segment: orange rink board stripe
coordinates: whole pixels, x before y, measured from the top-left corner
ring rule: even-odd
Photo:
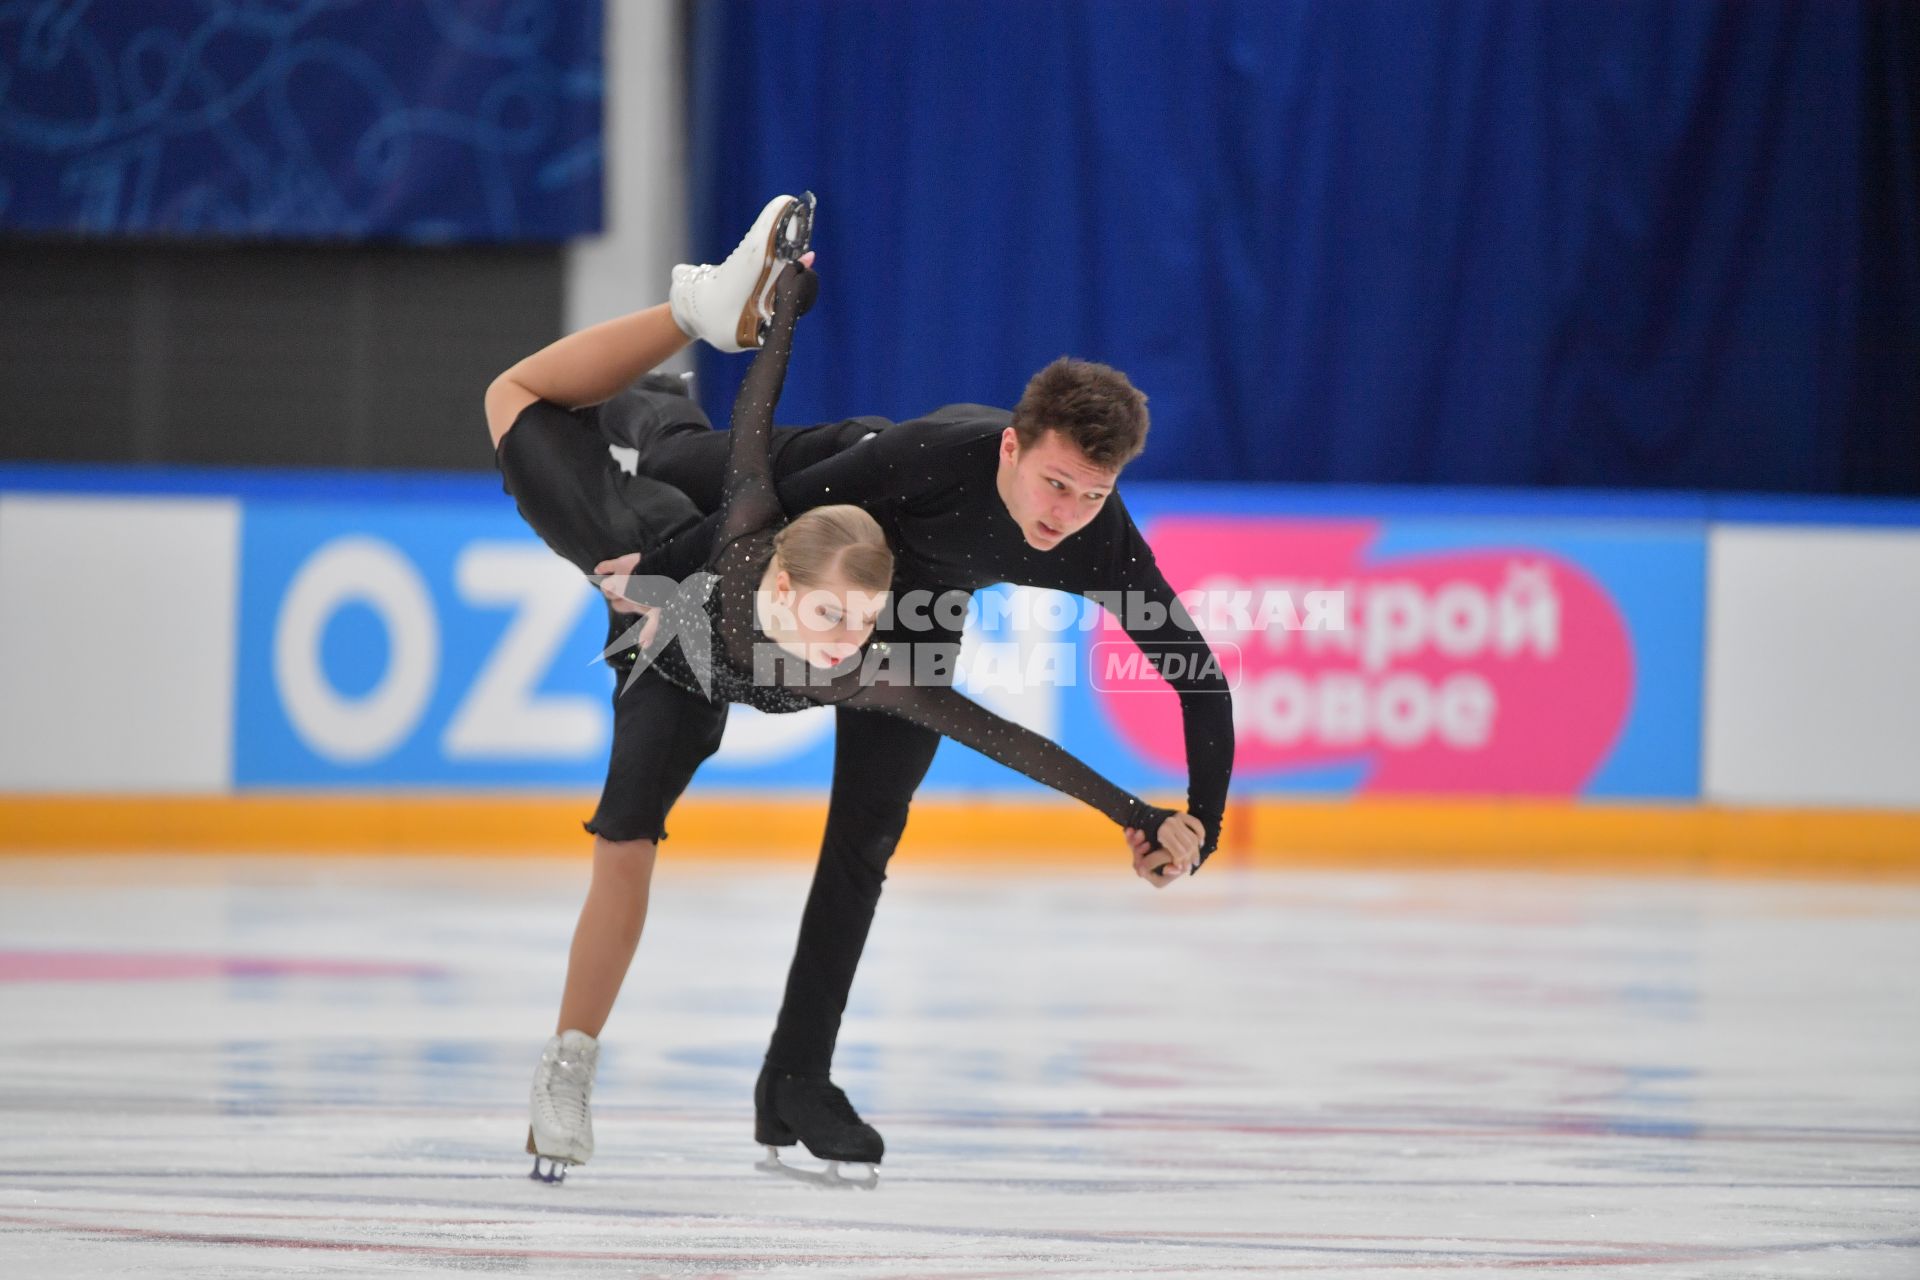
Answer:
[[[1235,801],[1217,860],[1227,866],[1336,868],[1387,867],[1535,870],[1649,874],[1780,875],[1920,878],[1920,810],[1737,809],[1710,805],[1618,805],[1482,800],[1263,801]],[[577,793],[496,795],[252,793],[238,796],[0,795],[0,853],[86,852],[427,854],[584,856],[591,846],[579,823],[592,811],[592,796]],[[1104,818],[1076,804],[945,795],[916,801],[901,853],[917,862],[1043,868],[1105,864],[1126,857],[1120,835]],[[700,858],[809,859],[816,849],[825,812],[824,797],[777,798],[707,794],[683,800],[670,817],[667,851]]]

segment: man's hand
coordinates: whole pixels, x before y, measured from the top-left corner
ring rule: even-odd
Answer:
[[[1187,812],[1173,815],[1164,821],[1157,836],[1162,848],[1171,854],[1183,873],[1197,864],[1205,835],[1204,826]]]
[[[1135,874],[1158,889],[1189,872],[1198,860],[1199,849],[1204,840],[1204,826],[1189,814],[1175,814],[1164,820],[1159,833],[1161,847],[1155,849],[1141,830],[1127,827],[1125,835],[1131,850]]]
[[[1135,874],[1157,889],[1165,887],[1181,873],[1169,853],[1162,849],[1150,849],[1143,835],[1134,829],[1127,829],[1127,836],[1133,848],[1133,862]]]

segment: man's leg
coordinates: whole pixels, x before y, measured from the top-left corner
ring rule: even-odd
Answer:
[[[847,1000],[885,879],[886,867],[905,827],[911,798],[930,766],[940,739],[937,733],[883,713],[842,709],[838,713],[833,784],[821,853],[802,921],[782,1008],[766,1060],[776,1070],[802,1075],[827,1074]]]
[[[699,407],[681,395],[643,387],[601,406],[600,430],[610,442],[633,450],[636,475],[661,481],[686,493],[705,512],[717,511],[723,502],[730,438],[728,432],[715,430]],[[882,418],[865,417],[825,424],[775,427],[771,444],[772,466],[776,479],[783,479],[895,425]]]
[[[609,451],[594,410],[566,411],[550,405],[537,405],[529,409],[500,439],[496,462],[523,518],[555,552],[589,575],[598,562],[633,551],[650,549],[700,519],[702,514],[685,493],[660,480],[623,474]]]

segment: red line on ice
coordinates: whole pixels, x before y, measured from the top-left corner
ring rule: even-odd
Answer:
[[[445,972],[436,966],[395,962],[286,957],[253,957],[211,953],[153,953],[98,951],[11,951],[0,951],[0,982],[139,981],[170,981],[241,977],[403,978],[439,977]]]

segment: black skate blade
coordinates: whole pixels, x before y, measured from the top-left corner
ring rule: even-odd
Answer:
[[[828,1189],[852,1189],[873,1190],[879,1185],[878,1165],[861,1162],[828,1161],[826,1170],[814,1170],[794,1167],[782,1161],[777,1149],[769,1146],[764,1148],[766,1154],[755,1166],[756,1170],[783,1177],[808,1185]],[[841,1172],[846,1163],[866,1168],[866,1176],[859,1178],[848,1177]]]

